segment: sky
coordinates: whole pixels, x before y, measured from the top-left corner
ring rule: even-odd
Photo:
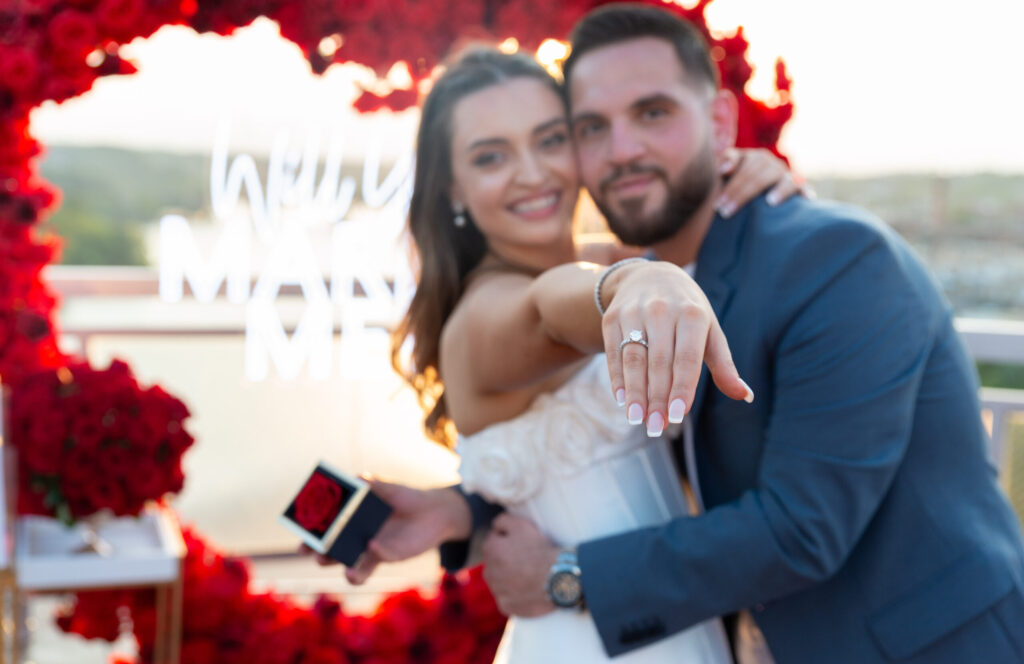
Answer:
[[[1024,173],[1024,74],[1024,3],[1019,0],[859,0],[852,2],[808,0],[715,0],[706,12],[712,29],[728,34],[742,24],[756,71],[748,89],[756,97],[769,97],[776,58],[782,56],[791,72],[796,113],[784,132],[781,145],[797,170],[808,176],[858,176],[897,172],[963,173],[981,171]],[[96,144],[209,153],[219,130],[227,128],[231,152],[266,153],[283,130],[291,144],[300,146],[309,130],[342,140],[354,158],[372,150],[390,157],[411,147],[417,119],[416,111],[359,115],[348,106],[357,93],[356,82],[369,80],[367,71],[351,66],[334,66],[322,77],[313,76],[297,47],[281,38],[273,22],[261,20],[230,37],[200,36],[185,28],[165,28],[146,40],[136,40],[121,50],[141,68],[137,76],[101,78],[90,93],[60,105],[48,104],[33,112],[32,132],[46,143]]]

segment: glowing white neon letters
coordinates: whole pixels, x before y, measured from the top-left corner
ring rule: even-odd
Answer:
[[[312,378],[325,380],[331,374],[335,312],[339,319],[345,353],[338,352],[339,369],[352,371],[353,348],[370,335],[384,334],[383,325],[389,325],[405,310],[415,285],[399,241],[411,194],[412,154],[403,155],[381,181],[379,152],[364,157],[361,201],[373,212],[371,219],[351,219],[357,184],[352,176],[341,177],[343,146],[339,139],[330,140],[317,186],[320,138],[316,131],[309,132],[302,152],[288,150],[288,132],[279,132],[270,151],[265,189],[253,157],[239,153],[228,163],[229,130],[221,126],[212,152],[210,185],[213,216],[220,224],[219,234],[207,256],[202,256],[189,221],[178,215],[165,215],[160,222],[160,297],[169,302],[181,301],[186,279],[198,302],[213,302],[225,281],[228,302],[246,305],[245,374],[253,382],[267,378],[271,361],[282,380],[296,379],[305,363]],[[305,306],[289,339],[274,301],[284,285],[300,287]],[[320,266],[309,231],[317,227],[330,227],[329,266]],[[254,251],[260,244],[267,252],[250,293]],[[329,273],[330,291],[323,279]]]

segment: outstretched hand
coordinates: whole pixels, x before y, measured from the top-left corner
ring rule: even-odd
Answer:
[[[703,364],[707,364],[712,378],[722,393],[731,398],[751,402],[755,395],[738,374],[727,341],[709,302],[696,282],[679,267],[669,262],[637,262],[620,268],[609,275],[605,285],[613,294],[602,320],[602,331],[613,393],[619,404],[625,406],[628,421],[633,425],[646,421],[648,436],[660,436],[667,423],[680,423],[692,404]]]

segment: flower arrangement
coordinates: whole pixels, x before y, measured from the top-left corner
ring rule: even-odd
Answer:
[[[183,424],[189,413],[183,403],[159,387],[140,388],[126,363],[115,360],[106,370],[96,370],[81,362],[56,369],[43,369],[25,377],[11,395],[10,423],[12,444],[18,449],[20,464],[19,489],[19,513],[54,516],[67,524],[105,509],[117,516],[137,515],[148,501],[161,499],[165,494],[181,491],[184,479],[181,463],[183,453],[194,443]]]
[[[371,616],[348,615],[339,601],[322,596],[307,608],[288,598],[250,591],[247,561],[225,556],[188,528],[184,530],[186,547],[181,664],[401,664],[423,662],[442,664],[484,664],[492,661],[505,621],[487,590],[479,568],[456,575],[445,575],[436,592],[428,595],[413,589],[386,598]],[[116,639],[124,627],[121,608],[127,608],[140,652],[138,660],[120,657],[116,664],[135,664],[152,661],[156,620],[155,595],[152,589],[80,592],[75,603],[57,616],[60,629],[89,638]]]
[[[40,275],[57,254],[60,242],[39,232],[39,225],[59,202],[59,193],[38,177],[36,162],[42,147],[29,135],[29,111],[46,100],[60,102],[88,91],[99,76],[132,74],[136,67],[119,55],[120,46],[167,25],[187,25],[201,32],[229,33],[263,15],[278,22],[283,36],[300,46],[314,72],[321,73],[332,63],[357,62],[382,76],[400,61],[407,66],[413,85],[395,90],[381,79],[354,102],[359,111],[402,110],[415,104],[422,84],[453,45],[463,38],[517,39],[522,49],[533,50],[547,37],[564,37],[573,21],[605,0],[387,0],[10,0],[0,3],[0,374],[12,390],[12,442],[21,451],[21,510],[72,519],[104,507],[125,515],[137,512],[144,500],[181,489],[180,456],[192,440],[180,427],[188,412],[180,402],[156,387],[142,390],[121,362],[99,372],[59,352],[54,314],[56,299]],[[182,663],[325,664],[416,662],[490,662],[504,622],[477,571],[444,579],[436,597],[409,591],[386,600],[373,616],[347,616],[338,603],[324,598],[308,609],[289,599],[249,592],[247,565],[213,551],[196,533],[188,533]],[[792,115],[789,78],[781,62],[776,67],[776,97],[770,104],[749,97],[743,89],[751,74],[744,33],[715,39],[704,25],[705,0],[688,9],[658,0],[642,0],[680,13],[708,36],[724,84],[739,98],[739,146],[774,150],[782,128]],[[76,606],[59,619],[64,629],[90,637],[112,638],[120,628],[118,607],[129,607],[142,662],[152,661],[155,614],[153,597],[144,593],[106,591],[79,594]],[[116,664],[136,664],[121,657]]]

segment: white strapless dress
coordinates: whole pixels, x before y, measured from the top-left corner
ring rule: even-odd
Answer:
[[[686,503],[667,444],[674,432],[670,431],[660,438],[648,438],[643,427],[628,425],[623,409],[614,404],[604,356],[597,355],[555,392],[540,395],[523,414],[459,439],[460,469],[463,487],[505,507],[511,514],[531,519],[551,540],[566,548],[590,540],[664,522],[687,513]],[[509,621],[495,660],[499,664],[535,664],[571,662],[614,662],[618,664],[730,664],[732,660],[721,623],[714,619],[612,659],[607,656],[589,612],[558,610],[537,618],[514,618]]]

